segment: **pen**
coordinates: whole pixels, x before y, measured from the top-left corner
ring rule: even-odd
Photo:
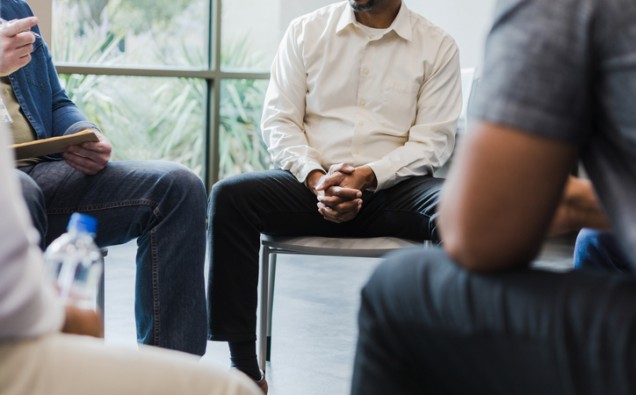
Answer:
[[[13,19],[12,21],[8,21],[3,18],[0,17],[0,28],[2,28],[5,24],[9,24],[13,22]],[[41,37],[38,33],[28,30],[37,38],[41,38]]]

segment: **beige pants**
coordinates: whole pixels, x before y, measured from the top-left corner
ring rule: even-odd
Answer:
[[[0,395],[163,395],[199,395],[262,395],[253,382],[241,373],[211,366],[190,355],[151,347],[142,347],[138,350],[106,346],[98,339],[80,336],[57,334],[31,340],[0,343]]]

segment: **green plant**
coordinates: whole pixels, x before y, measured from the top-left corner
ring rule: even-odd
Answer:
[[[88,118],[98,124],[110,139],[114,148],[113,159],[164,159],[178,161],[203,175],[205,109],[206,85],[204,80],[187,78],[140,77],[121,77],[73,74],[61,76],[69,95]],[[269,156],[260,136],[259,124],[266,81],[260,80],[223,80],[217,87],[221,88],[219,149],[221,178],[242,172],[270,168]],[[84,23],[80,34],[72,24],[55,25],[56,50],[54,56],[55,61],[103,65],[128,63],[137,55],[127,53],[130,49],[129,43],[140,38],[111,24],[108,17],[102,16],[97,23],[95,19]],[[185,37],[177,36],[177,40],[165,45],[156,45],[154,60],[162,64],[170,64],[175,56],[189,64],[205,64],[206,55],[200,51],[192,48]],[[226,45],[222,54],[222,63],[249,67],[256,62],[246,39],[242,39],[230,45]],[[80,8],[67,5],[66,15],[80,14]],[[140,32],[144,39],[162,40],[148,32]]]
[[[220,154],[220,178],[248,171],[263,170],[271,167],[271,160],[261,136],[259,125],[266,81],[241,79],[224,81],[222,86],[221,114],[219,148]]]
[[[102,75],[75,74],[60,76],[69,95],[89,119],[98,124],[113,144],[113,159],[163,159],[177,161],[191,168],[199,174],[203,173],[204,138],[203,133],[205,101],[204,82],[185,78],[117,77]],[[127,63],[131,58],[121,44],[127,39],[128,31],[118,29],[108,22],[110,18],[104,16],[81,19],[82,5],[76,1],[67,3],[58,3],[58,13],[70,17],[61,19],[55,27],[54,59],[58,62],[67,62],[102,65]],[[189,56],[203,58],[202,54],[191,51]],[[76,18],[83,21],[79,24],[68,23]],[[110,4],[103,3],[102,11]]]
[[[263,80],[235,79],[223,81],[221,88],[219,154],[220,152],[219,176],[222,178],[244,172],[267,169],[272,167],[270,156],[262,139],[260,129],[260,121],[267,82]],[[235,67],[249,69],[260,63],[258,55],[253,52],[245,35],[230,44],[222,47],[221,58],[221,65],[231,65]]]

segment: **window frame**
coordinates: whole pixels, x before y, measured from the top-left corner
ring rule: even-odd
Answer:
[[[221,88],[223,81],[237,79],[269,80],[270,72],[255,72],[236,70],[222,70],[221,65],[222,0],[208,0],[208,8],[208,54],[207,65],[202,69],[194,68],[172,67],[105,66],[77,65],[69,63],[55,62],[56,69],[59,74],[97,75],[120,76],[149,77],[180,77],[204,80],[206,85],[206,94],[205,101],[206,105],[205,114],[203,179],[208,190],[219,178],[220,152],[219,154]],[[41,19],[50,21],[52,16],[53,3],[48,1],[49,5],[44,9],[38,7],[39,13],[45,13]]]

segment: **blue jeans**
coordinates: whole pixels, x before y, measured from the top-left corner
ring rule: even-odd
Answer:
[[[609,232],[593,230],[594,229],[582,229],[577,236],[574,252],[574,267],[577,269],[582,269],[609,272],[621,272],[635,274],[621,250],[613,234]]]
[[[414,249],[392,253],[377,269],[362,291],[359,319],[359,334],[352,383],[351,395],[418,394],[555,394],[563,395],[636,394],[636,332],[636,310],[633,305],[636,298],[636,279],[632,276],[580,271],[562,273],[523,269],[487,274],[472,273],[458,266],[440,249]]]
[[[17,171],[34,224],[43,236],[43,247],[64,232],[71,213],[78,212],[89,214],[99,220],[96,242],[100,246],[119,245],[136,238],[138,247],[137,254],[135,309],[138,342],[200,355],[205,353],[207,334],[207,319],[204,282],[206,193],[203,183],[192,171],[178,164],[161,161],[114,161],[96,175],[89,176],[75,170],[62,161],[52,161],[21,168]]]

